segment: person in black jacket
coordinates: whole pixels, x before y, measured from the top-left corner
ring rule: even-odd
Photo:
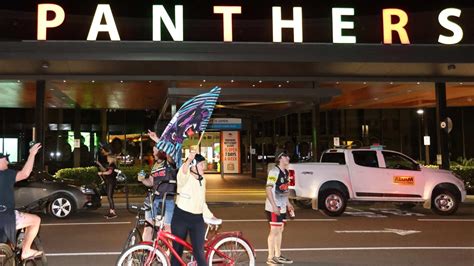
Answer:
[[[108,154],[107,159],[108,164],[105,170],[105,171],[98,172],[98,175],[102,177],[106,185],[107,199],[108,197],[109,207],[109,212],[105,215],[103,216],[107,219],[112,219],[117,218],[117,213],[116,215],[114,201],[113,197],[117,182],[116,178],[117,174],[115,170],[117,169],[116,162],[116,157]]]
[[[165,193],[168,192],[176,192],[176,184],[164,183],[160,185],[160,181],[176,180],[177,170],[172,158],[156,147],[153,147],[153,154],[155,161],[150,173],[149,178],[145,176],[141,175],[138,176],[138,180],[148,187],[152,187],[160,193],[156,196],[152,206],[153,206],[152,211],[146,212],[146,219],[150,221],[156,216],[161,214],[161,209],[163,201],[165,201],[164,217],[163,218],[165,231],[171,232],[171,221],[175,207],[174,196],[173,194],[167,195],[165,199],[163,199]],[[150,239],[151,235],[151,228],[145,228],[143,240]],[[147,205],[148,195],[144,203]]]

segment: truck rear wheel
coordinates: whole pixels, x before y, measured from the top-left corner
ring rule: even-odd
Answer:
[[[459,206],[459,199],[449,190],[445,189],[441,189],[439,190],[435,190],[433,193],[432,198],[432,202],[431,207],[433,212],[439,215],[450,215],[456,212]]]
[[[329,216],[339,216],[345,211],[347,203],[347,199],[344,194],[344,193],[338,190],[334,189],[330,189],[320,192],[319,198],[319,202],[320,208],[323,212],[325,214]]]

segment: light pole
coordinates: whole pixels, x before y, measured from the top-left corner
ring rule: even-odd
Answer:
[[[421,141],[422,141],[425,142],[424,138],[424,137],[425,137],[429,137],[428,132],[428,127],[427,123],[424,118],[424,111],[423,109],[419,109],[418,111],[417,109],[417,114],[421,116],[420,134]],[[429,147],[429,143],[424,143],[425,149],[425,162],[428,166],[430,163],[430,158]],[[419,147],[420,151],[420,161],[422,156],[421,153],[421,142],[420,143]],[[422,133],[422,127],[424,128],[424,136],[423,138],[421,131]]]
[[[420,115],[421,121],[420,119],[419,126],[419,160],[422,161],[422,145],[423,139],[422,132],[423,118],[424,110],[422,109],[418,109],[417,112],[418,115]]]

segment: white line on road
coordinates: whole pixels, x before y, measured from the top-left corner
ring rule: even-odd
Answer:
[[[288,252],[296,251],[294,252],[301,251],[355,251],[378,250],[474,250],[474,247],[335,247],[331,248],[283,248],[282,251],[290,251]],[[113,256],[120,255],[120,252],[84,252],[80,253],[47,253],[46,256],[51,257],[79,256]],[[267,252],[269,249],[256,249],[255,252]]]
[[[386,228],[383,230],[349,230],[339,231],[335,231],[335,233],[392,233],[397,234],[403,236],[418,233],[422,232],[420,231],[413,230],[409,230],[395,229]]]
[[[290,222],[324,222],[337,221],[337,219],[297,219],[293,220],[288,221]],[[266,219],[245,219],[241,220],[223,220],[223,222],[268,222],[268,220]]]
[[[363,250],[361,251],[368,250],[474,250],[474,247],[338,247],[336,248],[282,248],[281,251],[356,251]],[[255,252],[264,252],[268,251],[268,249],[256,249]]]
[[[131,224],[131,222],[90,222],[88,223],[55,223],[43,224],[40,226],[71,226],[90,225],[116,225]],[[337,221],[337,219],[297,219],[293,220],[290,220],[290,222],[324,222]],[[240,220],[224,220],[222,221],[232,223],[239,222],[268,222],[268,220],[264,219],[244,219]]]
[[[418,221],[429,222],[474,222],[474,219],[418,219]]]
[[[81,253],[46,253],[46,256],[49,257],[55,257],[72,256],[104,256],[119,255],[122,253],[120,252],[85,252]]]
[[[57,223],[43,224],[40,226],[70,226],[87,225],[118,225],[127,224],[131,224],[131,222],[92,222],[88,223]]]

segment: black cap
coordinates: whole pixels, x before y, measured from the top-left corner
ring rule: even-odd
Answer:
[[[288,155],[287,151],[280,151],[276,153],[275,157],[275,161],[278,162],[280,158],[285,156],[288,157],[290,156]]]
[[[5,158],[7,158],[8,161],[9,154],[0,153],[0,159]]]
[[[203,161],[206,161],[205,157],[200,154],[196,154],[194,159],[196,162],[196,164]]]

